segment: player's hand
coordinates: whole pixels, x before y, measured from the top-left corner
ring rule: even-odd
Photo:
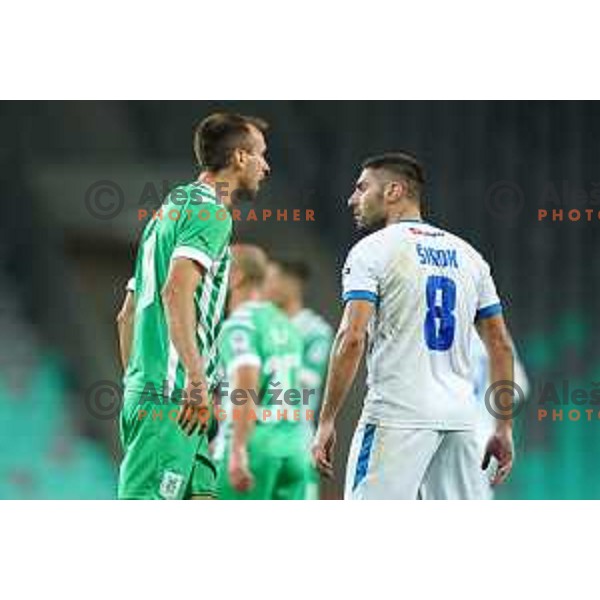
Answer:
[[[327,422],[321,421],[313,440],[312,449],[312,457],[316,467],[323,475],[329,478],[333,478],[333,451],[336,439],[335,427],[333,421]]]
[[[185,398],[181,406],[178,421],[179,425],[187,435],[192,435],[197,427],[199,433],[205,433],[208,427],[210,418],[210,409],[206,381],[199,377],[194,380],[190,377],[186,377]]]
[[[232,449],[232,450],[229,460],[228,471],[230,482],[233,488],[240,492],[248,491],[254,484],[254,479],[250,471],[248,464],[248,455],[246,449]]]
[[[485,471],[488,467],[493,456],[498,462],[496,471],[491,480],[491,485],[496,486],[506,481],[512,469],[514,454],[514,450],[512,436],[512,427],[507,425],[498,428],[488,441],[486,447],[481,467]]]

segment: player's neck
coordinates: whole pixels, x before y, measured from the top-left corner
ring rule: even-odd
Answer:
[[[254,287],[241,286],[231,290],[229,300],[229,308],[231,312],[246,302],[252,302],[264,300],[261,290]]]
[[[301,299],[297,298],[293,298],[286,304],[285,309],[286,314],[290,317],[296,316],[303,308],[303,304]]]
[[[422,217],[419,208],[407,208],[406,210],[398,211],[391,214],[387,216],[386,222],[386,226],[388,226],[399,222],[406,221],[421,221]]]
[[[232,201],[232,193],[237,187],[237,179],[235,179],[222,172],[217,173],[205,171],[198,176],[198,181],[213,188],[216,195],[223,204],[228,208],[230,208]]]

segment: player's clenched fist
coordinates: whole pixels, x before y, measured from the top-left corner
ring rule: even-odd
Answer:
[[[319,425],[313,441],[312,450],[312,457],[316,467],[325,477],[333,478],[333,461],[332,457],[336,439],[336,435],[333,421],[321,421]]]

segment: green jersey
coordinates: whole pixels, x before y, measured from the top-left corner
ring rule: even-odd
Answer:
[[[220,407],[225,413],[223,419],[227,425],[231,423],[232,412],[235,408],[233,383],[235,370],[241,366],[257,366],[260,370],[257,397],[248,399],[251,404],[252,411],[256,414],[257,426],[267,425],[276,427],[281,424],[300,424],[303,402],[299,380],[302,347],[299,335],[285,314],[269,302],[259,302],[251,301],[245,303],[233,312],[224,324],[219,344],[222,366],[227,387],[221,389],[222,402]]]
[[[227,382],[227,390],[221,390],[222,404],[216,411],[218,420],[225,420],[216,445],[214,456],[218,461],[218,498],[223,499],[301,499],[305,497],[310,465],[306,434],[307,428],[301,424],[305,416],[302,392],[299,388],[299,373],[301,361],[302,345],[298,332],[284,313],[269,302],[246,302],[235,311],[225,323],[219,345]],[[230,438],[236,410],[234,374],[240,366],[256,366],[259,370],[258,390],[253,399],[243,398],[251,403],[250,411],[256,424],[248,443],[249,469],[254,479],[252,488],[244,492],[235,491],[229,479],[228,470]],[[220,410],[224,413],[224,419],[218,416]]]
[[[135,293],[135,317],[131,354],[125,377],[125,387],[128,392],[155,391],[161,395],[168,396],[184,387],[184,368],[170,339],[161,293],[167,278],[171,260],[180,257],[192,259],[204,268],[204,276],[195,296],[198,348],[205,361],[205,371],[209,387],[215,384],[217,363],[216,340],[222,323],[227,290],[230,259],[229,247],[232,225],[231,215],[218,200],[212,187],[197,181],[176,188],[169,193],[158,215],[148,223],[143,233],[137,257],[133,286]]]
[[[300,374],[300,384],[303,389],[315,390],[315,393],[311,394],[309,407],[317,418],[321,395],[325,380],[330,351],[333,339],[333,330],[325,320],[315,312],[305,307],[291,319],[301,336],[303,348],[302,357],[302,364]],[[312,423],[316,422],[316,418]]]

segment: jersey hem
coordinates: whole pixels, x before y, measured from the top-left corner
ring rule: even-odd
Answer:
[[[491,317],[496,316],[502,313],[502,305],[499,303],[495,303],[495,304],[487,306],[477,311],[476,314],[475,320],[486,319]]]
[[[378,295],[374,292],[367,290],[351,290],[343,293],[342,299],[344,303],[349,301],[356,300],[365,300],[377,304],[378,302]]]
[[[195,261],[198,263],[208,271],[211,268],[213,261],[207,254],[195,248],[188,246],[177,246],[173,252],[171,259],[172,260],[179,257],[187,258]]]

